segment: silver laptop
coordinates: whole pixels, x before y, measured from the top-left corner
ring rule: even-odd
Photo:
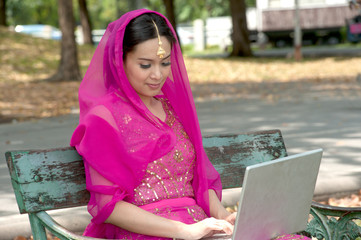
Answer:
[[[316,150],[310,151],[282,158],[272,161],[248,166],[246,169],[233,236],[227,236],[220,234],[207,239],[256,240],[268,240],[281,235],[295,233],[306,229],[308,219],[316,182],[323,151],[321,148]]]

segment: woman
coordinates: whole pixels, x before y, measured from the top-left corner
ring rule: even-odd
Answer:
[[[83,234],[87,236],[112,239],[162,239],[166,238],[197,239],[219,232],[232,234],[235,215],[227,212],[220,202],[221,194],[221,186],[219,175],[209,161],[202,146],[202,139],[192,95],[179,44],[175,38],[176,34],[167,19],[158,13],[146,10],[137,10],[128,13],[109,25],[93,57],[79,90],[80,116],[80,123],[72,136],[71,143],[84,158],[87,188],[91,195],[87,210],[94,217]]]

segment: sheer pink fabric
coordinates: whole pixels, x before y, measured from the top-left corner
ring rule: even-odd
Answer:
[[[149,163],[141,183],[134,191],[134,196],[127,196],[124,200],[129,202],[147,211],[159,216],[189,224],[200,221],[208,217],[200,206],[197,205],[194,199],[194,192],[191,184],[194,175],[195,153],[193,146],[174,112],[165,99],[160,99],[166,114],[166,124],[171,127],[176,136],[176,143],[173,149],[159,159]],[[83,235],[115,239],[126,239],[137,240],[150,239],[165,240],[166,238],[147,236],[127,231],[111,225],[90,223]],[[105,233],[105,235],[99,235],[99,233]]]
[[[136,187],[140,184],[149,163],[163,156],[173,149],[175,142],[175,135],[169,126],[153,115],[146,107],[128,81],[123,68],[122,52],[124,31],[130,20],[144,13],[155,13],[163,17],[158,13],[147,10],[135,10],[124,15],[119,19],[110,23],[100,43],[95,52],[88,69],[79,89],[80,118],[78,127],[74,131],[70,144],[75,147],[84,160],[87,178],[86,183],[91,196],[88,206],[88,210],[93,217],[92,222],[96,224],[103,224],[113,210],[117,202],[133,195]],[[196,202],[209,216],[208,189],[214,189],[220,198],[221,194],[221,186],[219,175],[209,161],[203,149],[200,128],[187,74],[179,44],[177,43],[172,47],[171,58],[171,75],[165,83],[162,89],[162,93],[169,101],[194,146],[196,158],[192,185]],[[168,25],[176,36],[170,22],[165,18]]]

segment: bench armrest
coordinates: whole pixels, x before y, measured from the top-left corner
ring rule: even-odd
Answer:
[[[75,234],[69,231],[62,226],[58,223],[47,213],[44,210],[40,212],[34,214],[38,219],[44,227],[54,234],[57,237],[61,239],[65,239],[84,240],[94,240],[95,238],[86,237]]]
[[[311,214],[313,218],[307,226],[306,232],[307,232],[314,236],[318,239],[333,239],[355,239],[361,236],[361,227],[356,224],[353,220],[357,219],[361,221],[361,207],[339,207],[321,204],[316,202],[312,202],[311,209]]]

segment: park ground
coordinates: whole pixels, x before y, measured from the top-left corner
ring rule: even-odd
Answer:
[[[197,58],[186,56],[185,61],[195,100],[200,101],[213,98],[250,98],[255,97],[271,101],[298,96],[303,93],[308,94],[316,89],[318,93],[339,96],[340,92],[352,91],[360,94],[359,85],[356,76],[360,73],[361,57],[344,57],[306,58],[299,62],[285,58],[264,58],[260,57],[252,58]],[[60,56],[60,45],[58,41],[44,40],[11,32],[0,27],[0,87],[2,91],[0,98],[0,123],[57,116],[76,112],[78,108],[77,90],[80,83],[75,81],[57,82],[47,82],[46,79],[56,72]],[[95,48],[88,46],[80,46],[78,50],[80,67],[83,74],[88,66]]]

